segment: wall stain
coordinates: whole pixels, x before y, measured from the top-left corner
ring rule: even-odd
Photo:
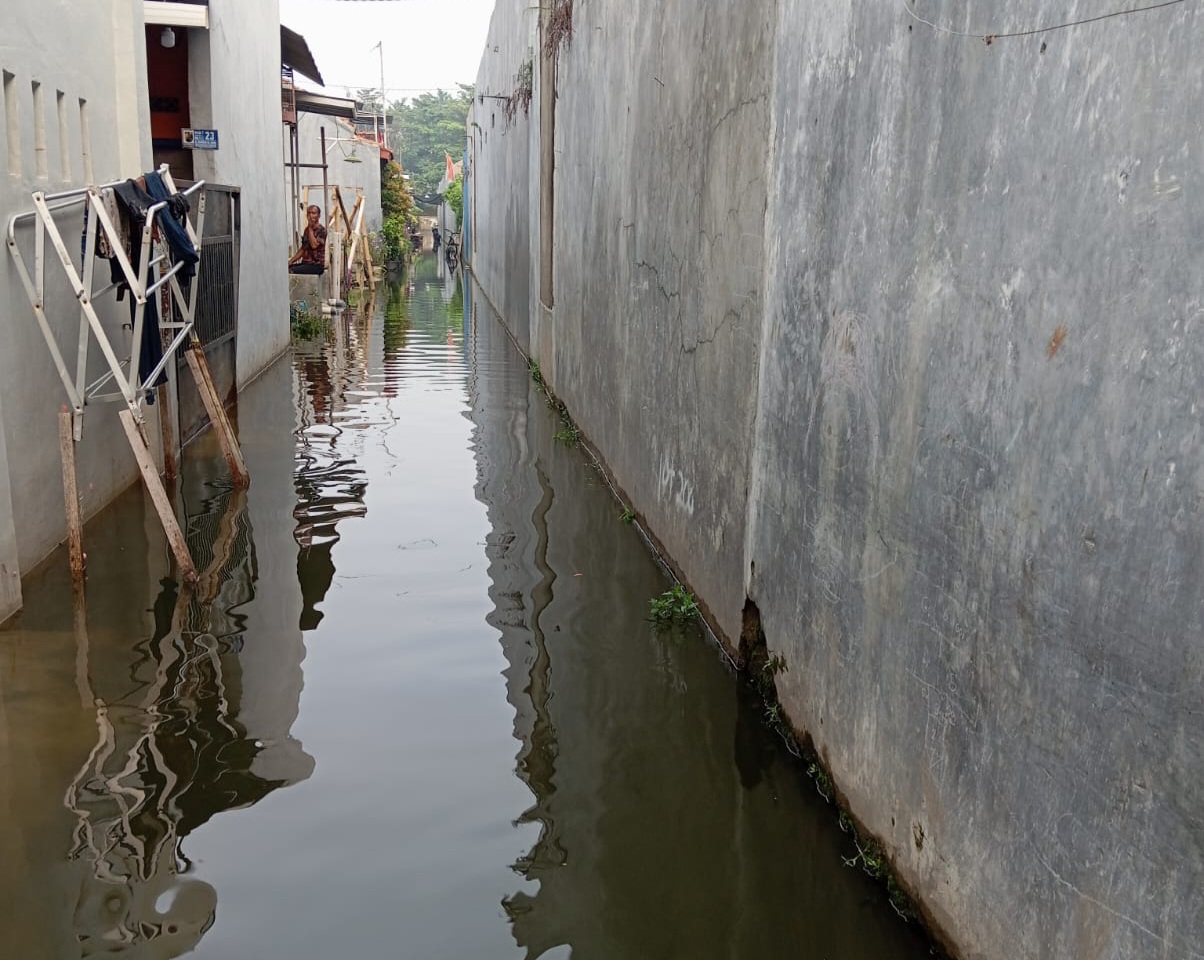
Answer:
[[[1064,324],[1059,324],[1056,328],[1049,342],[1047,349],[1047,356],[1050,360],[1055,356],[1065,341],[1068,333],[1067,328]]]

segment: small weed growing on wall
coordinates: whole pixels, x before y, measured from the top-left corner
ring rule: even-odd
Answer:
[[[533,94],[533,58],[529,56],[523,63],[515,77],[516,85],[514,91],[503,100],[503,113],[508,125],[513,125],[520,109],[525,117],[528,113]]]
[[[572,40],[573,26],[573,0],[553,0],[553,4],[547,15],[544,25],[544,54],[550,57],[558,57],[561,46],[566,45]]]
[[[809,764],[806,773],[814,780],[817,790],[824,799],[828,802],[832,802],[834,792],[832,782],[830,777],[826,770],[818,763],[813,762]]]
[[[659,626],[667,627],[691,622],[699,618],[700,611],[696,598],[681,585],[677,584],[659,596],[650,600],[650,619]]]
[[[580,432],[576,425],[570,422],[566,422],[562,428],[554,435],[554,439],[569,446],[576,446],[580,441]]]
[[[544,382],[538,362],[529,359],[528,364],[529,371],[532,379],[539,387],[544,388]]]
[[[635,519],[635,512],[629,508],[624,508],[620,515],[619,519],[626,524],[632,524]]]
[[[917,919],[917,914],[909,898],[896,879],[886,854],[875,840],[858,837],[846,815],[842,814],[842,830],[847,823],[854,836],[855,855],[843,858],[845,865],[851,867],[858,867],[874,879],[885,883],[890,904],[899,916],[905,920],[912,921]]]

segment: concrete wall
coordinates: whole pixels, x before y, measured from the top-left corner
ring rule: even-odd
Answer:
[[[529,311],[535,302],[529,294],[536,264],[531,260],[532,224],[538,225],[530,202],[538,199],[537,145],[533,153],[531,147],[537,131],[537,105],[533,100],[530,113],[518,112],[513,125],[508,125],[499,98],[513,93],[518,72],[538,44],[538,11],[534,4],[523,7],[506,2],[495,4],[486,48],[476,82],[477,95],[466,121],[470,140],[469,189],[486,200],[477,211],[474,225],[478,244],[492,251],[476,268],[481,285],[507,319],[524,349],[529,348]]]
[[[299,163],[321,163],[321,128],[325,128],[328,146],[327,154],[328,164],[327,179],[331,187],[339,186],[349,216],[359,190],[365,198],[365,226],[371,232],[379,231],[382,223],[379,150],[372,142],[355,138],[353,124],[340,119],[302,113],[298,121]],[[310,186],[310,200],[322,206],[322,171],[318,169],[301,169],[300,184]],[[292,203],[289,171],[285,167],[284,176],[286,198],[285,209],[289,210]],[[305,223],[303,209],[298,216],[299,229],[303,230]],[[359,157],[360,163],[348,163],[345,158],[352,155]],[[287,135],[284,140],[284,160],[288,160]],[[288,215],[288,231],[292,232],[292,217]],[[304,194],[303,189],[297,201],[303,204]]]
[[[1192,151],[1201,131],[1204,67],[1191,48],[1192,10],[1181,6],[991,45],[932,28],[897,6],[767,0],[729,12],[722,3],[599,3],[575,4],[573,41],[559,57],[556,92],[553,306],[539,305],[539,138],[479,129],[471,175],[478,232],[472,269],[543,371],[729,639],[736,641],[746,593],[759,608],[770,648],[789,663],[777,686],[791,720],[814,741],[855,815],[879,839],[935,924],[964,957],[1199,958],[1204,880],[1204,467],[1197,386],[1204,374],[1202,267],[1192,242],[1204,229],[1204,193]],[[956,31],[1004,33],[1099,12],[1074,3],[1056,15],[1036,0],[976,13],[944,0],[924,5],[924,19]],[[506,74],[532,44],[527,4],[499,2],[478,79],[478,92],[505,92]],[[551,100],[538,85],[533,114]]]
[[[288,235],[282,228],[281,211],[287,209],[280,165],[280,21],[278,0],[209,0],[210,29],[190,31],[190,106],[193,126],[218,129],[220,149],[211,152],[197,151],[194,156],[195,177],[241,187],[242,220],[237,373],[240,387],[259,373],[288,346],[290,333],[287,306]]]
[[[149,113],[145,97],[142,9],[134,0],[111,0],[83,5],[66,0],[9,4],[0,36],[0,61],[5,89],[0,138],[0,221],[32,208],[33,191],[53,192],[138,174],[150,165]],[[0,575],[0,620],[11,613],[20,596],[16,573],[44,558],[62,538],[65,527],[56,413],[66,397],[8,250],[0,258],[0,311],[4,348],[0,352]],[[83,512],[92,515],[138,474],[113,409],[103,405],[91,408],[77,453]],[[74,368],[79,309],[57,259],[51,255],[46,270],[46,306],[58,341]],[[58,215],[61,230],[78,268],[82,207],[77,206]],[[99,307],[113,343],[126,344],[120,323],[129,319],[125,304]],[[18,229],[17,242],[32,268],[34,230],[27,224]],[[92,345],[90,376],[100,373],[103,360]],[[54,42],[46,42],[47,24],[55,24]],[[147,418],[152,435],[157,430],[157,417]],[[32,83],[41,84],[37,101]]]
[[[507,130],[499,108],[475,106],[473,119],[483,128],[474,169],[477,245],[473,268],[496,307],[519,328],[531,324],[530,344],[545,374],[637,505],[659,508],[654,530],[730,634],[738,635],[743,595],[742,550],[755,399],[761,306],[773,5],[650,1],[632,8],[596,3],[576,8],[573,46],[560,58],[556,93],[555,208],[552,313],[540,304],[538,113],[553,102],[540,82],[531,112],[532,138],[522,124]],[[483,93],[503,89],[517,68],[491,48],[526,38],[512,26],[502,29],[509,5],[500,3],[476,89]],[[514,17],[525,28],[534,15],[525,10]]]

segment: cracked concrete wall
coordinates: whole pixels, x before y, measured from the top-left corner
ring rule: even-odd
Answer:
[[[946,31],[1008,33],[1097,13],[1074,1],[1015,0],[977,13],[949,0],[924,0],[921,23],[904,8],[833,0],[758,2],[730,12],[717,3],[576,2],[572,43],[561,52],[557,88],[554,308],[537,304],[538,276],[509,246],[538,264],[538,140],[526,135],[519,155],[479,159],[478,217],[525,204],[525,233],[481,235],[473,268],[510,325],[532,331],[528,343],[551,383],[730,640],[737,638],[745,592],[758,604],[770,647],[790,664],[777,683],[789,717],[813,739],[854,813],[877,836],[933,922],[963,957],[1191,960],[1204,951],[1204,483],[1199,386],[1204,374],[1202,263],[1191,241],[1204,234],[1204,194],[1198,160],[1204,64],[1193,52],[1189,5],[990,43]],[[530,13],[500,1],[494,27]]]

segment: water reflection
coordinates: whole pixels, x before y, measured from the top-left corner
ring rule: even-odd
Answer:
[[[76,648],[74,681],[80,700],[91,714],[95,740],[60,795],[72,825],[62,860],[73,867],[70,919],[79,956],[177,957],[195,948],[216,917],[217,890],[196,876],[184,848],[184,839],[218,813],[254,804],[272,791],[309,778],[315,763],[295,740],[249,729],[240,716],[244,665],[239,656],[245,641],[245,607],[255,599],[256,558],[245,492],[218,488],[216,479],[193,478],[193,485],[207,494],[189,510],[184,530],[201,575],[195,587],[181,587],[171,576],[160,576],[158,593],[149,609],[152,632],[123,651],[113,640],[113,624],[103,577],[95,574],[89,591],[99,599],[90,617],[85,593],[73,592],[71,635]],[[126,536],[107,541],[93,558],[93,569],[127,568],[119,553],[134,549],[140,529],[131,523],[142,504],[128,494],[115,511],[126,521],[117,525]],[[35,584],[17,634],[38,632],[39,620],[54,617],[43,605],[50,584]],[[19,917],[10,917],[9,942],[38,941],[44,934],[23,928]],[[36,880],[48,864],[31,864],[30,878]]]
[[[901,960],[927,956],[927,942],[895,917],[880,890],[842,862],[846,840],[800,768],[764,727],[761,704],[728,673],[719,654],[694,632],[656,634],[645,620],[647,598],[665,589],[667,582],[633,532],[618,521],[619,507],[580,453],[553,440],[560,425],[494,320],[469,316],[478,358],[472,398],[478,468],[477,496],[486,506],[492,530],[486,545],[494,625],[509,665],[505,674],[517,740],[516,772],[534,799],[516,822],[538,825],[538,837],[513,865],[521,886],[501,901],[515,943],[528,959],[571,955],[575,960],[698,957],[748,958],[806,956]],[[485,300],[474,296],[469,310],[486,311]]]
[[[88,605],[71,606],[65,563],[54,563],[26,584],[27,607],[15,629],[0,634],[0,771],[0,806],[11,820],[0,834],[0,955],[20,957],[237,957],[419,956],[433,958],[627,958],[824,956],[846,960],[914,960],[927,948],[896,921],[879,889],[840,862],[847,843],[806,777],[760,724],[760,712],[700,636],[650,632],[645,602],[667,582],[580,453],[553,440],[560,426],[487,304],[426,257],[410,283],[389,285],[240,396],[239,430],[254,483],[247,493],[227,489],[219,453],[197,441],[180,482],[190,546],[203,574],[193,590],[177,587],[152,513],[137,488],[90,524]]]

